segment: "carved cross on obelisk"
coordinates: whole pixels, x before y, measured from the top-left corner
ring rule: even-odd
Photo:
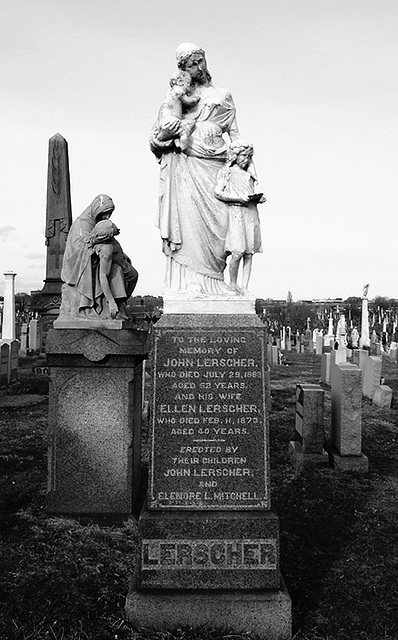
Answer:
[[[72,223],[68,150],[67,142],[58,132],[49,141],[46,221],[46,233],[45,231],[47,249],[46,272],[45,285],[41,293],[49,293],[60,296],[62,283],[61,278],[62,259],[65,249],[68,232]]]

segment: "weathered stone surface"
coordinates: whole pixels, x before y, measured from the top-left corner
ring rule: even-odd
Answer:
[[[334,365],[331,374],[332,425],[331,432],[331,442],[341,456],[349,455],[350,456],[361,455],[362,423],[362,403],[361,380],[361,371],[356,365],[348,363]]]
[[[298,384],[296,387],[296,407],[295,430],[295,436],[294,440],[300,444],[303,453],[322,454],[324,443],[323,418],[324,414],[324,391],[318,384]]]
[[[139,591],[133,579],[126,603],[126,611],[128,619],[132,620],[137,628],[148,627],[172,631],[178,628],[192,627],[225,630],[232,629],[237,633],[248,633],[262,640],[290,640],[292,636],[291,619],[291,600],[282,579],[281,589],[276,591],[268,590],[218,590],[183,591],[171,590],[151,590]]]
[[[361,370],[363,373],[365,366],[365,364],[369,356],[369,350],[361,349],[354,349],[353,352],[353,364],[357,365]]]
[[[363,454],[350,456],[341,456],[333,446],[329,446],[328,449],[330,467],[334,469],[337,472],[353,472],[365,474],[369,471],[369,462],[368,457]]]
[[[265,331],[264,325],[254,316],[197,315],[193,316],[169,315],[162,318],[155,328],[153,423],[152,428],[152,455],[149,485],[149,508],[154,509],[260,509],[270,509],[267,401],[269,390],[267,377]]]
[[[53,297],[61,292],[61,272],[63,256],[65,249],[68,232],[72,223],[69,168],[68,149],[67,141],[58,132],[49,140],[47,194],[46,223],[46,229],[45,233],[47,249],[46,274],[45,285],[40,294],[46,294]]]
[[[382,358],[377,356],[369,356],[365,361],[365,365],[363,375],[363,381],[362,390],[364,397],[372,400],[376,386],[380,384],[381,373],[382,363]]]
[[[327,453],[312,454],[304,453],[299,442],[294,441],[290,441],[288,451],[289,458],[295,472],[298,473],[305,468],[323,468],[329,466],[329,459]]]
[[[372,401],[376,406],[383,408],[390,408],[392,400],[392,389],[387,385],[377,385],[375,388]]]
[[[260,512],[153,512],[143,511],[139,521],[141,556],[138,578],[138,587],[144,589],[156,588],[191,589],[219,589],[228,588],[250,589],[279,588],[279,528],[277,516],[271,512],[264,513]]]
[[[53,513],[118,515],[131,513],[140,483],[140,441],[142,394],[142,361],[147,352],[148,346],[142,335],[136,336],[134,332],[114,331],[103,335],[99,332],[79,330],[50,330],[47,348],[50,367],[49,422],[49,474],[47,504],[47,511]]]

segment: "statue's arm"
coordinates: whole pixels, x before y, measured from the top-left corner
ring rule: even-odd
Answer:
[[[222,169],[218,175],[217,181],[214,193],[216,198],[224,202],[232,204],[236,203],[245,205],[249,203],[249,196],[246,194],[240,194],[226,193],[226,189],[228,178],[228,169]]]

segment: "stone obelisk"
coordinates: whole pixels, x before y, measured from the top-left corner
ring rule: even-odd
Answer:
[[[9,271],[4,273],[5,278],[4,295],[4,303],[1,339],[5,340],[15,340],[16,336],[15,327],[15,278],[17,274],[11,271]]]
[[[48,164],[47,195],[45,241],[47,247],[46,264],[46,275],[43,290],[32,292],[34,308],[42,318],[43,340],[52,324],[53,320],[58,316],[61,302],[61,291],[62,283],[61,276],[62,260],[65,249],[68,232],[72,223],[68,146],[67,141],[57,132],[49,141]]]

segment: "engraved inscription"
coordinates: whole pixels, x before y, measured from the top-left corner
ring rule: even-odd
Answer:
[[[185,330],[178,336],[172,329],[162,332],[161,340],[155,347],[154,395],[152,435],[152,460],[150,480],[150,508],[246,508],[269,509],[265,398],[264,344],[257,331],[232,332],[228,335],[218,335],[209,331],[196,332]]]
[[[223,540],[218,539],[202,540],[182,540],[142,540],[142,548],[141,567],[143,571],[148,570],[160,570],[188,568],[192,570],[223,570],[232,569],[247,570],[256,569],[275,570],[277,565],[277,545],[275,539],[263,539]]]

